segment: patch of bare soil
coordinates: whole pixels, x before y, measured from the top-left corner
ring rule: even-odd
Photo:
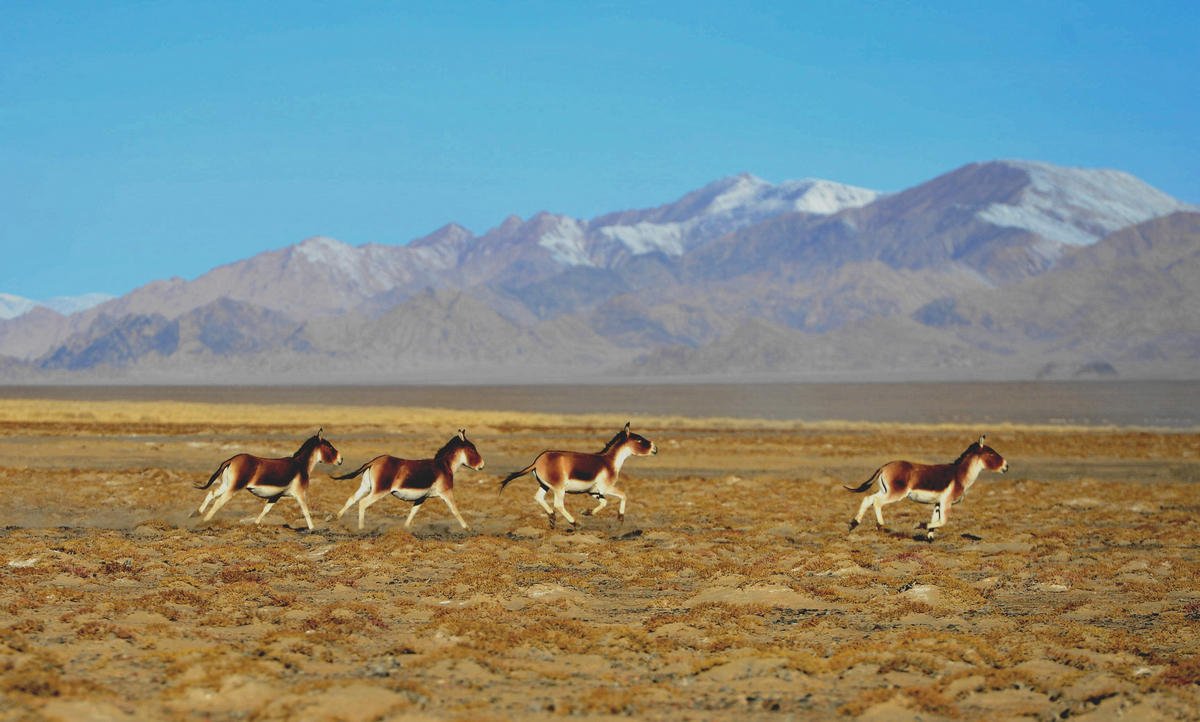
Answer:
[[[570,716],[679,720],[808,718],[921,719],[1070,718],[1192,719],[1200,705],[1200,494],[1200,434],[1030,426],[984,430],[1013,471],[981,477],[933,544],[914,538],[930,508],[906,502],[885,507],[886,529],[846,527],[861,497],[842,490],[893,457],[935,462],[952,460],[982,430],[942,426],[761,423],[635,418],[634,428],[659,444],[659,456],[628,461],[621,479],[630,497],[627,520],[619,525],[614,504],[573,531],[549,529],[527,476],[497,495],[498,480],[546,447],[597,450],[625,419],[341,408],[259,409],[212,405],[0,403],[0,719],[547,719]],[[331,481],[319,466],[310,498],[318,528],[308,533],[294,501],[282,500],[259,527],[252,523],[263,502],[243,493],[206,524],[189,515],[204,495],[193,488],[236,451],[286,456],[319,424],[342,452],[348,470],[379,453],[426,457],[464,425],[488,462],[484,473],[460,469],[455,497],[472,530],[463,533],[439,500],[425,504],[409,532],[401,525],[410,505],[388,498],[370,508],[365,531],[333,516],[358,481]],[[575,512],[594,505],[590,498],[567,497]]]

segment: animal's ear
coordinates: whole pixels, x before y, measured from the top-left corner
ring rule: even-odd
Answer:
[[[465,429],[459,429],[459,439],[465,442],[466,440],[466,433]]]
[[[981,435],[978,440],[978,446],[982,448],[986,439],[986,434],[981,434]]]
[[[322,427],[320,428],[319,428],[317,433],[316,435],[318,439],[323,439],[323,427]]]
[[[623,432],[626,436],[630,434],[630,422],[627,421],[625,425],[624,424]]]

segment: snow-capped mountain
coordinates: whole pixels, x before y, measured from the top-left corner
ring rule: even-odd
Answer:
[[[1125,172],[1107,169],[1068,168],[1032,161],[1002,161],[1003,165],[1022,171],[1028,176],[1028,183],[1011,202],[992,203],[977,214],[980,219],[998,226],[1024,229],[1063,246],[1079,246],[1092,244],[1116,230],[1191,207],[1166,194]]]
[[[24,314],[39,306],[49,308],[63,315],[71,315],[91,308],[114,298],[111,294],[99,293],[90,293],[77,296],[63,297],[54,297],[41,302],[10,294],[0,293],[0,319],[12,319]]]
[[[723,277],[731,272],[778,271],[781,267],[807,277],[849,263],[880,261],[893,268],[955,270],[981,278],[994,285],[1036,275],[1050,268],[1068,248],[1093,243],[1115,229],[1191,207],[1126,174],[1113,171],[1064,168],[1019,160],[968,164],[909,189],[879,197],[875,201],[826,216],[782,214],[697,248],[688,258],[690,268],[698,278]]]
[[[115,298],[112,294],[95,292],[74,296],[65,296],[53,297],[37,304],[51,309],[61,314],[69,316],[89,309]]]
[[[528,283],[573,267],[612,269],[637,256],[657,252],[676,258],[694,245],[783,212],[822,213],[867,202],[876,192],[825,181],[790,181],[775,185],[746,174],[718,181],[660,208],[614,214],[590,221],[542,212],[525,221],[513,215],[479,237],[454,223],[406,245],[369,244],[357,247],[329,237],[312,237],[297,244],[220,266],[192,281],[176,278],[152,283],[95,309],[94,314],[163,313],[168,319],[224,298],[250,303],[299,318],[334,315],[367,307],[380,311],[426,288],[460,287],[511,278]]]
[[[789,360],[831,369],[892,369],[896,363],[1015,364],[1031,349],[1070,356],[1053,342],[1065,333],[1061,324],[1042,338],[1036,322],[979,311],[964,300],[985,294],[995,299],[1033,279],[1043,299],[1062,289],[1062,319],[1144,317],[1164,339],[1177,328],[1187,342],[1149,342],[1139,358],[1174,364],[1200,345],[1174,314],[1155,308],[1155,273],[1143,272],[1134,308],[1115,313],[1104,304],[1132,301],[1102,294],[1089,296],[1088,308],[1073,308],[1079,274],[1054,273],[1110,233],[1193,208],[1119,171],[1064,168],[1024,160],[968,164],[908,189],[887,194],[816,179],[773,184],[746,173],[721,179],[658,207],[615,212],[589,220],[545,212],[524,219],[512,215],[479,236],[453,223],[405,245],[353,245],[320,236],[212,269],[194,280],[164,279],[67,317],[44,308],[0,323],[0,353],[27,363],[25,374],[151,373],[155,379],[271,379],[420,380],[457,370],[472,381],[523,378],[559,378],[649,373],[787,373]],[[1018,349],[988,340],[988,328],[1028,330]],[[875,335],[906,351],[904,356],[862,356]],[[1188,248],[1195,223],[1176,220],[1172,249]],[[1128,349],[1101,336],[1087,343],[1088,353]],[[0,297],[0,308],[27,308],[19,298]],[[1174,271],[1160,283],[1183,283]],[[1141,253],[1126,243],[1121,253]]]
[[[35,307],[37,303],[29,299],[16,295],[4,293],[0,293],[0,319],[10,319],[22,315]]]
[[[792,180],[775,185],[749,174],[741,174],[714,182],[671,203],[657,208],[612,214],[596,219],[589,224],[589,232],[601,240],[616,242],[635,255],[659,251],[669,256],[678,256],[704,242],[775,216],[796,213],[824,216],[868,204],[880,195],[877,191],[818,179]]]

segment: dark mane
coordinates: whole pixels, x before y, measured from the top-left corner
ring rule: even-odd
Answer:
[[[609,440],[603,448],[598,454],[603,455],[613,448],[617,443],[625,434],[624,430],[622,430]]]
[[[315,435],[306,440],[302,445],[291,457],[295,459],[302,459],[312,452],[313,449],[323,441],[319,436]]]
[[[454,436],[442,447],[438,450],[434,456],[435,460],[440,460],[451,454],[459,448],[462,448],[465,444],[470,442],[465,442],[457,436]]]
[[[982,451],[983,447],[978,442],[974,442],[951,464],[958,465],[970,454],[977,452]]]

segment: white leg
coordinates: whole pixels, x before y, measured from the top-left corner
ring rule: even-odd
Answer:
[[[368,477],[369,472],[364,473],[363,480],[356,492],[350,496],[337,514],[337,518],[341,518],[355,503],[359,501],[369,493],[371,487],[371,483]]]
[[[367,508],[388,494],[388,492],[384,492],[370,495],[360,500],[358,509],[359,515],[359,520],[358,527],[360,530],[364,528],[365,514]]]
[[[861,503],[859,508],[853,519],[855,526],[860,523],[864,515],[873,503],[875,496],[874,494],[866,496]]]
[[[440,494],[441,498],[446,504],[460,525],[464,530],[469,529],[469,527],[462,517],[458,510],[454,501],[452,493],[447,489]]]
[[[554,495],[554,508],[573,526],[577,526],[577,523],[575,519],[567,510],[564,505],[565,493],[562,489],[556,489]]]
[[[310,531],[314,529],[314,525],[305,499],[306,493],[297,489],[297,493],[294,495],[300,507],[306,521],[307,527]]]
[[[405,528],[409,528],[410,525],[423,503],[424,499],[422,499],[414,503],[408,515],[404,524]]]
[[[268,501],[260,514],[256,519],[255,524],[260,524],[262,520],[273,507],[276,502],[274,501]]]
[[[209,521],[221,507],[223,507],[233,495],[232,493],[226,493],[217,498],[208,512],[203,518],[204,521]]]
[[[609,489],[608,492],[609,495],[617,497],[619,501],[618,510],[618,518],[619,522],[623,522],[625,518],[626,502],[626,495],[618,489]]]
[[[930,532],[945,525],[950,504],[948,497],[944,497],[935,503],[930,522],[927,527]]]
[[[215,488],[208,491],[196,513],[199,514],[203,514],[208,506],[217,496],[217,489]]]
[[[555,513],[553,509],[549,505],[546,500],[546,495],[547,493],[545,488],[540,486],[535,494],[534,499],[546,512],[550,517],[554,517]]]
[[[582,513],[589,516],[594,515],[601,511],[608,503],[607,498],[602,494],[597,496],[598,502],[597,506],[591,509],[585,509]]]

